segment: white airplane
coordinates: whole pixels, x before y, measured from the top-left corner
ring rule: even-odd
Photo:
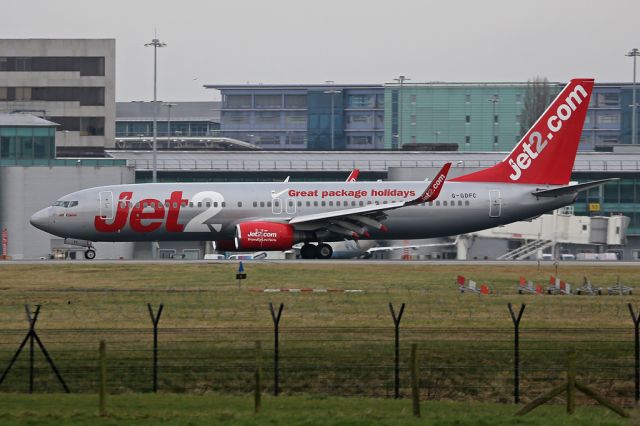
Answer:
[[[593,79],[573,79],[561,92],[508,156],[500,164],[446,181],[450,163],[445,164],[431,182],[347,182],[213,183],[166,183],[105,186],[78,191],[63,197],[31,217],[31,223],[40,229],[63,238],[79,240],[88,247],[84,257],[95,258],[94,241],[184,241],[188,240],[213,241],[218,249],[246,251],[290,250],[295,244],[304,243],[300,251],[303,258],[329,259],[334,251],[328,243],[349,239],[372,240],[396,240],[429,238],[458,235],[530,218],[573,203],[580,191],[602,184],[605,179],[570,186],[569,181],[594,83]]]

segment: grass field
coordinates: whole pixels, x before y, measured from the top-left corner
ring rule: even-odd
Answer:
[[[517,295],[516,286],[520,276],[546,284],[555,270],[553,264],[525,266],[468,266],[458,264],[447,266],[414,265],[402,263],[383,265],[358,264],[354,265],[246,263],[248,278],[239,290],[235,279],[236,263],[188,264],[128,264],[18,265],[0,266],[0,324],[2,328],[25,328],[23,304],[43,304],[40,327],[50,328],[135,327],[145,326],[148,319],[146,303],[166,304],[161,324],[165,327],[228,326],[271,326],[271,319],[267,306],[269,302],[285,304],[282,326],[389,326],[388,302],[408,304],[402,326],[455,327],[481,324],[486,327],[510,327],[510,320],[506,307],[507,302],[528,304],[522,327],[618,327],[628,324],[629,318],[626,303],[635,301],[639,297],[574,297]],[[623,283],[640,288],[640,266],[619,268],[614,265],[585,266],[578,264],[560,265],[558,275],[575,286],[586,276],[596,285],[607,287],[614,284],[618,275]],[[280,287],[308,287],[364,290],[364,294],[321,294],[251,293],[246,288],[276,288]],[[479,282],[489,283],[495,294],[481,297],[459,293],[454,283],[457,273]]]
[[[562,406],[544,406],[523,417],[513,417],[517,406],[490,404],[467,404],[440,402],[428,402],[421,405],[422,417],[418,419],[412,416],[410,401],[360,398],[266,397],[263,401],[263,409],[257,415],[253,414],[252,398],[223,395],[138,395],[112,396],[108,398],[108,417],[98,417],[97,397],[86,395],[37,395],[31,396],[3,394],[0,399],[0,421],[4,426],[17,425],[114,425],[118,424],[135,425],[209,425],[214,424],[237,425],[289,425],[368,425],[373,424],[396,425],[432,424],[441,425],[543,425],[547,426],[564,425],[619,425],[636,424],[639,413],[633,412],[631,422],[599,407],[579,407],[573,416],[567,416]]]
[[[419,345],[422,395],[432,400],[512,402],[513,328],[506,304],[528,304],[521,323],[521,383],[523,400],[531,399],[563,378],[567,348],[578,349],[579,378],[624,404],[631,404],[633,396],[633,327],[626,303],[637,305],[640,291],[640,266],[559,264],[558,276],[577,286],[586,275],[594,285],[608,287],[618,280],[639,290],[632,296],[537,296],[516,294],[519,276],[546,284],[555,270],[554,264],[501,266],[453,264],[444,266],[403,262],[385,264],[245,263],[248,278],[239,289],[235,278],[237,263],[95,264],[81,262],[61,265],[0,265],[0,373],[4,369],[28,330],[23,304],[42,304],[37,330],[73,392],[95,392],[98,340],[107,340],[111,391],[115,393],[148,392],[151,386],[151,322],[146,304],[165,304],[160,324],[159,389],[168,392],[245,394],[251,390],[255,362],[254,341],[262,341],[266,392],[273,384],[273,324],[267,304],[285,304],[280,325],[281,388],[285,394],[344,395],[387,397],[393,394],[393,324],[387,303],[407,305],[401,323],[401,394],[408,395],[408,355],[411,342]],[[1,386],[0,391],[27,391],[28,357],[24,353]],[[40,353],[36,354],[35,392],[60,392],[59,386]],[[454,281],[457,273],[491,286],[493,295],[460,294]],[[283,288],[361,289],[364,293],[256,293],[248,288]]]

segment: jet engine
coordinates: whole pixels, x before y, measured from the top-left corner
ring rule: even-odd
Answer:
[[[262,222],[245,222],[236,225],[235,246],[237,250],[261,250],[282,251],[291,249],[294,244],[301,241],[306,241],[308,237],[306,233],[295,231],[292,226],[284,223]]]

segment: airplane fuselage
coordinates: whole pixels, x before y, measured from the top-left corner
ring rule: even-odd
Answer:
[[[292,217],[329,211],[349,209],[375,204],[381,205],[413,199],[425,189],[425,182],[293,183],[212,183],[144,184],[107,186],[78,191],[62,198],[53,206],[36,213],[32,219],[33,224],[43,224],[47,231],[59,236],[96,242],[105,241],[122,242],[127,241],[186,240],[233,240],[237,223],[255,220],[286,223]],[[414,239],[457,235],[530,218],[572,203],[576,195],[568,195],[552,198],[538,198],[531,193],[540,188],[553,188],[548,186],[505,183],[452,182],[448,181],[436,201],[385,211],[387,232],[371,228],[368,239]],[[343,237],[334,235],[323,241],[341,241]],[[298,224],[295,229],[305,230],[305,224]]]

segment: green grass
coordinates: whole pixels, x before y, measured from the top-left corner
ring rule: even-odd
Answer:
[[[234,278],[238,263],[91,264],[87,263],[53,265],[0,265],[0,373],[28,330],[23,304],[43,305],[36,328],[73,392],[95,392],[98,340],[106,339],[112,393],[144,392],[150,390],[151,324],[146,304],[165,303],[160,325],[160,390],[167,392],[215,392],[242,394],[251,390],[255,340],[263,341],[263,365],[266,389],[272,384],[272,321],[267,304],[285,304],[281,322],[282,390],[286,394],[389,396],[393,388],[393,324],[387,303],[407,304],[401,324],[401,379],[404,395],[408,394],[408,356],[410,343],[419,343],[423,394],[433,400],[508,402],[512,399],[512,323],[505,305],[527,303],[521,325],[522,395],[526,401],[562,379],[567,348],[578,348],[578,377],[625,405],[630,403],[633,392],[633,335],[627,303],[639,304],[640,266],[559,264],[559,276],[577,286],[586,274],[594,285],[608,287],[619,277],[624,284],[638,287],[634,296],[544,296],[518,295],[516,289],[519,276],[546,284],[555,270],[554,265],[432,265],[423,263],[349,264],[245,262],[248,278],[239,290]],[[36,354],[36,392],[57,392],[61,390],[40,353]],[[24,353],[1,387],[0,391],[26,391],[27,357]],[[253,293],[247,289],[272,287],[360,289],[365,293]],[[454,281],[457,273],[491,286],[493,295],[460,294]]]
[[[108,396],[107,408],[109,413],[108,417],[98,417],[97,397],[89,395],[25,395],[1,394],[0,399],[0,423],[5,426],[14,425],[95,425],[198,425],[224,424],[231,425],[367,425],[372,424],[395,425],[427,424],[446,425],[603,425],[625,425],[631,422],[600,407],[578,407],[573,417],[566,415],[562,406],[543,406],[523,417],[514,417],[517,406],[492,404],[439,402],[422,403],[421,408],[423,416],[419,419],[412,417],[411,401],[367,398],[316,398],[307,396],[263,397],[263,408],[259,414],[253,415],[253,397],[209,394],[203,395],[177,395],[173,394]],[[633,412],[631,423],[638,420],[638,412]]]

